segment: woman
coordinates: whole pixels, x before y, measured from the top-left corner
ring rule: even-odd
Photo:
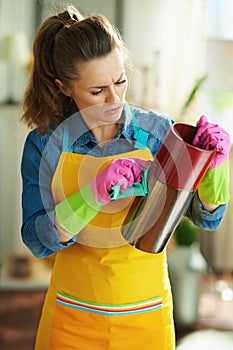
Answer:
[[[22,161],[23,193],[23,215],[22,236],[25,243],[35,256],[42,258],[57,253],[38,331],[35,350],[58,349],[141,349],[174,349],[175,343],[172,315],[172,300],[167,270],[166,253],[152,254],[140,251],[126,242],[122,237],[120,229],[134,198],[122,198],[112,202],[109,193],[114,185],[120,186],[120,193],[140,180],[142,174],[160,147],[173,121],[166,117],[128,105],[125,100],[127,81],[128,54],[120,36],[103,16],[91,16],[84,19],[75,8],[69,6],[67,10],[44,21],[36,34],[33,47],[34,63],[32,75],[25,93],[23,119],[28,125],[36,127],[29,134],[25,143]],[[196,192],[187,214],[198,226],[214,230],[219,224],[225,211],[227,198],[220,203],[209,201],[202,190],[202,202]],[[208,147],[211,141],[205,142],[207,133],[210,141],[219,133],[219,127],[212,128],[213,124],[202,118],[199,122],[196,145]],[[226,163],[228,149],[222,147],[221,155],[222,163]],[[227,134],[223,133],[228,146]],[[217,137],[217,143],[223,142]]]

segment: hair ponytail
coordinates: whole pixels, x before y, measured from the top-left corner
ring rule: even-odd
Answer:
[[[54,62],[54,49],[56,36],[59,31],[66,26],[69,26],[82,19],[82,17],[80,13],[71,6],[67,10],[60,14],[51,17],[45,20],[40,27],[34,39],[33,48],[33,65],[30,79],[24,95],[23,104],[23,112],[22,120],[30,127],[39,126],[42,133],[46,132],[51,124],[59,124],[64,118],[64,114],[67,113],[70,106],[71,100],[60,92],[55,83],[55,79],[58,78]]]
[[[71,106],[72,100],[68,97],[61,93],[55,83],[55,79],[61,80],[65,85],[69,87],[72,80],[79,78],[80,63],[104,56],[116,48],[121,49],[123,58],[128,57],[126,48],[119,34],[111,25],[105,17],[100,15],[90,16],[85,18],[73,7],[68,7],[67,10],[54,16],[50,17],[43,22],[34,38],[33,49],[34,62],[31,76],[25,92],[23,103],[23,113],[22,120],[30,127],[38,127],[42,133],[45,133],[51,125],[56,125],[62,122],[67,116]]]

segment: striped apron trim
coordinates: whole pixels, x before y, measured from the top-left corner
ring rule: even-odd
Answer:
[[[131,314],[135,314],[144,312],[153,311],[162,308],[162,298],[158,297],[147,300],[141,302],[128,304],[119,305],[109,304],[102,304],[90,302],[72,297],[61,292],[57,292],[56,303],[60,304],[60,305],[69,307],[81,310],[110,316],[114,316]]]

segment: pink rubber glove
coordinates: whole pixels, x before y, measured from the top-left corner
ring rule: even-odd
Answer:
[[[113,160],[110,165],[109,165],[99,174],[90,182],[90,187],[97,202],[103,205],[108,204],[111,200],[109,196],[111,192],[112,186],[120,184],[121,188],[120,192],[122,192],[128,188],[133,186],[134,182],[142,182],[140,177],[142,173],[141,166],[137,163],[146,164],[147,161],[140,160],[139,162],[132,158],[123,158],[121,159]]]
[[[229,153],[231,145],[230,144],[230,137],[228,133],[222,128],[217,124],[209,122],[206,116],[203,114],[197,122],[196,125],[198,129],[192,143],[193,145],[206,150],[216,149],[216,153],[210,165],[210,169],[216,168],[222,164],[227,160]]]
[[[128,188],[133,186],[135,182],[142,182],[141,174],[144,174],[141,168],[146,168],[150,165],[151,161],[147,161],[139,158],[121,158],[123,159],[114,160],[100,173],[89,183],[56,205],[55,209],[56,213],[56,224],[67,232],[74,235],[80,232],[98,213],[102,208],[102,206],[110,202],[112,198],[110,194],[114,185],[120,185],[120,189],[117,189],[122,192]]]

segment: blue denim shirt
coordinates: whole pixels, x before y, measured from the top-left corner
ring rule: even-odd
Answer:
[[[35,256],[42,258],[54,253],[76,242],[76,236],[66,243],[60,243],[59,235],[54,224],[55,207],[52,195],[51,186],[52,179],[61,153],[64,148],[63,137],[64,125],[68,125],[69,133],[68,147],[71,152],[82,154],[87,154],[98,157],[101,157],[129,152],[135,150],[135,134],[140,130],[149,131],[148,136],[147,145],[153,155],[157,153],[171,125],[174,121],[166,116],[160,115],[152,111],[130,106],[126,103],[124,107],[124,122],[120,127],[114,138],[102,149],[87,126],[78,112],[68,118],[56,128],[52,128],[45,134],[41,136],[38,129],[34,129],[28,135],[24,147],[21,166],[21,170],[23,183],[22,204],[23,213],[22,236],[23,241]],[[215,230],[220,223],[226,209],[226,205],[219,206],[215,211],[211,213],[203,209],[203,208],[196,192],[192,200],[186,215],[200,228],[211,230]]]

